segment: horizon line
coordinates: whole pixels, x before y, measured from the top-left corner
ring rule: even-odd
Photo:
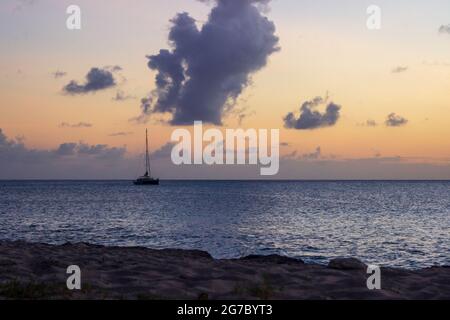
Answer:
[[[185,179],[181,178],[177,179],[160,179],[161,182],[167,181],[170,182],[185,181],[214,182],[218,181],[223,182],[270,182],[450,182],[450,179],[194,179],[196,178]],[[133,179],[1,179],[0,177],[0,182],[52,182],[50,181],[59,182],[69,181],[78,182],[98,182],[105,181],[103,182],[111,181],[109,182],[118,181],[133,181]]]

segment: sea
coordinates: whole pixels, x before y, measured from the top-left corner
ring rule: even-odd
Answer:
[[[113,246],[140,246],[159,249],[164,248],[196,249],[206,251],[216,258],[237,258],[249,255],[262,255],[277,254],[302,259],[306,262],[325,264],[335,257],[355,257],[367,263],[413,269],[439,265],[450,265],[450,181],[161,181],[160,186],[135,186],[129,181],[0,181],[0,240],[21,240],[54,244],[82,242]]]

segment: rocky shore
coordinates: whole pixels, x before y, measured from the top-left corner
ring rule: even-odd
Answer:
[[[304,263],[300,260],[278,256],[250,256],[239,259],[215,260],[206,252],[191,250],[177,250],[173,249],[157,250],[135,247],[107,247],[82,243],[58,245],[36,244],[35,243],[0,241],[0,299],[201,299],[417,299],[450,299],[450,267],[435,267],[418,270],[409,270],[393,268],[381,268],[381,290],[369,290],[366,284],[368,276],[367,267],[364,263],[352,258],[346,258],[331,260],[328,266]],[[68,290],[66,283],[69,276],[66,269],[71,265],[78,265],[81,271],[81,290]]]

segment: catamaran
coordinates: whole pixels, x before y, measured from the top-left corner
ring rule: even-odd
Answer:
[[[151,177],[150,165],[150,161],[148,147],[148,133],[146,128],[146,148],[145,161],[146,159],[145,170],[146,170],[144,175],[140,177],[132,182],[136,185],[159,185],[159,180],[160,179]]]

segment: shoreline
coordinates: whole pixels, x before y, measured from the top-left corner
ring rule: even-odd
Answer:
[[[0,299],[120,299],[167,300],[180,299],[195,300],[200,299],[223,300],[235,299],[254,300],[286,299],[290,300],[309,299],[319,300],[340,299],[450,299],[450,266],[440,266],[414,270],[385,267],[381,267],[381,290],[368,290],[366,283],[369,276],[366,265],[357,259],[349,258],[333,259],[326,265],[304,263],[303,260],[275,255],[265,256],[249,256],[237,259],[213,259],[209,253],[196,250],[166,249],[159,250],[140,247],[118,247],[95,245],[84,243],[68,243],[61,245],[53,245],[20,241],[0,241]],[[81,270],[81,290],[68,290],[66,284],[67,278],[71,275],[66,272],[69,265],[78,265]]]

